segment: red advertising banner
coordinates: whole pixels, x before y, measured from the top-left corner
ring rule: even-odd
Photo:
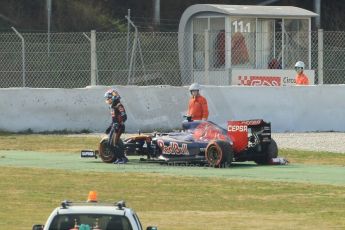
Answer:
[[[239,85],[254,86],[281,86],[281,77],[269,76],[238,76],[238,79]]]
[[[293,70],[284,70],[262,69],[255,69],[257,70],[249,69],[233,69],[232,74],[231,85],[258,86],[284,86],[295,85],[295,80],[296,72]],[[311,85],[314,84],[315,72],[312,70],[304,70],[304,72],[307,76]]]

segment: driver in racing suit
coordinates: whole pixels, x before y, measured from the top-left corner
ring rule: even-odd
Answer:
[[[107,105],[108,104],[111,111],[112,122],[111,122],[110,126],[106,129],[105,133],[110,135],[109,136],[109,145],[114,148],[115,154],[117,154],[117,160],[113,163],[118,164],[123,164],[128,162],[127,158],[124,154],[123,150],[119,151],[115,151],[117,147],[118,148],[119,148],[118,143],[120,139],[121,134],[125,131],[125,124],[124,124],[127,119],[127,115],[125,109],[123,105],[120,101],[121,98],[118,92],[114,89],[111,89],[106,92],[104,96],[106,100]]]

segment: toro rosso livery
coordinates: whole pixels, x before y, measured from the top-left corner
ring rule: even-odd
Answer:
[[[106,138],[101,140],[99,148],[99,155],[104,162],[111,163],[116,160],[116,151],[123,151],[128,155],[140,155],[147,156],[147,160],[161,162],[192,163],[202,163],[211,165],[217,167],[229,166],[232,162],[253,161],[259,164],[270,164],[274,158],[278,156],[278,150],[276,142],[271,137],[271,124],[260,119],[255,120],[233,121],[227,121],[227,128],[225,129],[210,121],[185,121],[182,125],[183,129],[179,132],[161,133],[155,133],[147,135],[139,135],[128,138],[120,142],[115,149],[110,149]]]

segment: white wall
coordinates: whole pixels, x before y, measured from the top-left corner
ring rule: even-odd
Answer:
[[[297,131],[345,131],[345,85],[324,85],[322,86],[254,87],[232,86],[203,86],[201,93],[208,99],[210,114],[209,119],[224,126],[227,120],[234,119],[250,119],[261,118],[272,122],[272,128],[274,132]],[[83,129],[98,132],[104,131],[110,122],[109,110],[103,99],[104,92],[110,87],[98,87],[93,88],[71,89],[42,89],[18,88],[0,89],[0,130],[13,131],[15,132],[30,129],[36,132],[41,131],[51,131],[62,130],[79,131]],[[120,86],[116,88],[122,97],[122,101],[128,113],[128,120],[126,124],[127,132],[147,131],[178,128],[186,111],[189,94],[187,87],[156,86],[143,87],[131,86]]]

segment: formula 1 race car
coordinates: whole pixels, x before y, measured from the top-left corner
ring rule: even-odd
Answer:
[[[167,163],[171,162],[180,163],[197,163],[208,164],[217,167],[222,167],[229,166],[233,162],[253,161],[259,164],[272,164],[272,159],[276,159],[278,154],[278,148],[276,143],[271,137],[271,124],[260,119],[255,120],[228,121],[227,126],[227,130],[210,121],[184,121],[182,125],[182,130],[178,132],[162,133],[155,133],[144,135],[140,134],[120,141],[115,148],[109,147],[107,136],[100,141],[98,154],[103,161],[110,164],[116,160],[116,151],[125,151],[125,155],[137,155],[146,156],[145,161]]]

